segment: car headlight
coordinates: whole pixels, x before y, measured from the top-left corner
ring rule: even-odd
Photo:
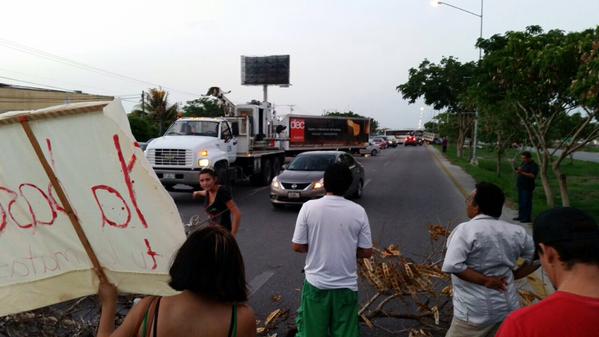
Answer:
[[[313,189],[320,189],[324,187],[324,184],[323,179],[318,180],[320,181],[314,182],[313,187]]]
[[[277,176],[273,178],[271,183],[271,187],[275,189],[281,189],[282,187],[279,181],[278,176]]]
[[[208,150],[201,150],[198,154],[199,157],[208,157]]]
[[[208,159],[199,159],[198,162],[198,166],[203,167],[209,167],[210,163],[210,160]]]

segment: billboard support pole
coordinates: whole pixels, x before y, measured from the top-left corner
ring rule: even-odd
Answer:
[[[268,102],[268,86],[269,85],[265,84],[263,86],[263,102]]]

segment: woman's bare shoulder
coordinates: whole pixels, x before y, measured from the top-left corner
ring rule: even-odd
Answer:
[[[254,310],[250,306],[246,304],[238,304],[238,334],[236,334],[240,337],[252,337],[256,336],[256,319]]]

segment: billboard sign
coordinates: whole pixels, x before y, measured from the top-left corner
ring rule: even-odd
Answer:
[[[253,57],[247,56],[241,56],[241,79],[242,85],[290,85],[290,55],[274,55],[272,56]]]

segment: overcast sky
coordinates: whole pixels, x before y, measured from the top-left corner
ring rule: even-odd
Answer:
[[[474,44],[479,34],[479,18],[446,6],[432,7],[430,0],[192,0],[148,1],[131,0],[75,1],[59,0],[5,1],[0,12],[0,82],[35,86],[6,79],[10,78],[84,92],[115,95],[136,95],[154,83],[168,88],[172,102],[184,102],[205,93],[210,86],[218,86],[232,93],[228,96],[236,103],[262,98],[261,87],[245,87],[240,85],[240,55],[259,56],[277,54],[291,54],[291,88],[270,87],[268,100],[280,106],[279,113],[286,113],[288,104],[295,105],[295,113],[320,114],[325,110],[352,111],[378,119],[384,128],[416,128],[422,104],[408,104],[394,88],[406,81],[409,68],[417,66],[425,57],[436,63],[444,56],[456,56],[462,61],[474,60],[479,56]],[[569,31],[578,31],[599,25],[599,0],[485,0],[483,37],[512,30],[521,30],[530,25],[541,25],[545,30],[557,28]],[[15,50],[14,42],[82,63],[147,82],[139,82],[85,70]],[[476,12],[480,12],[480,0],[455,0],[448,3]],[[431,118],[433,111],[425,106],[424,123]]]

